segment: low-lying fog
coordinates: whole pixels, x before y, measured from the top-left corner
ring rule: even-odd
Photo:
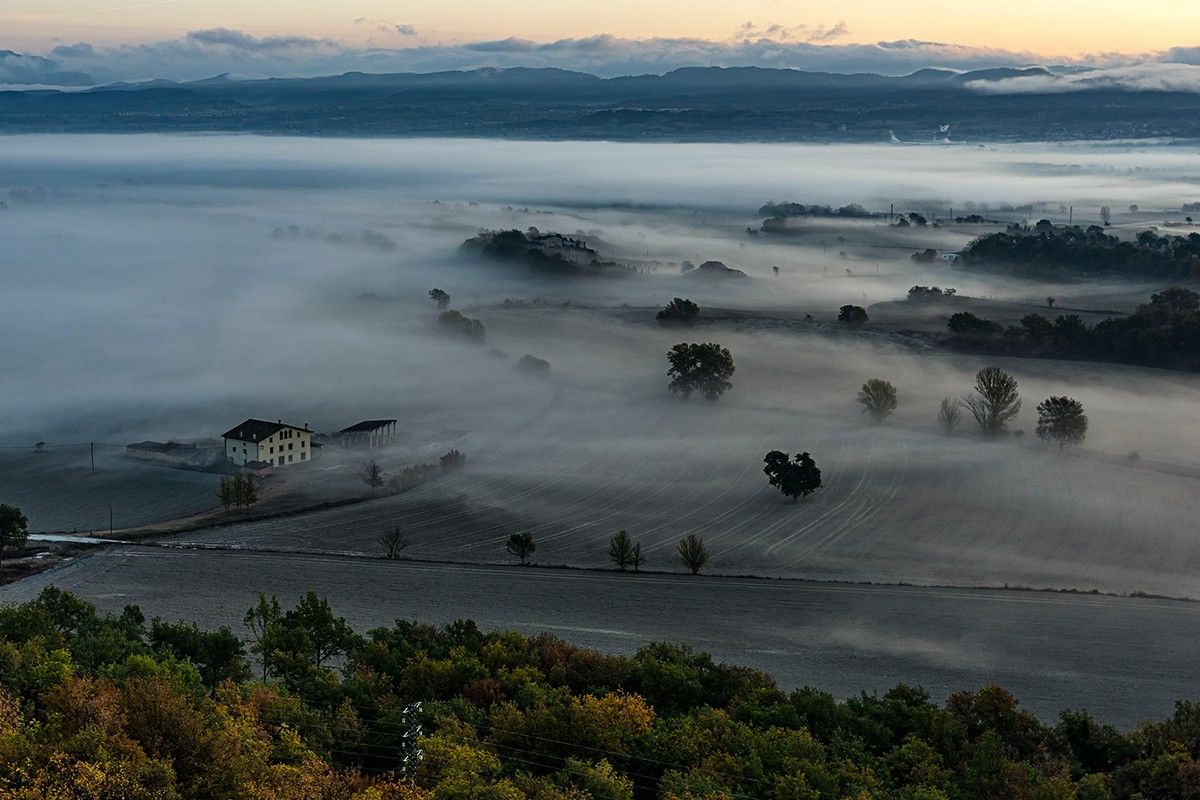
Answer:
[[[1082,399],[1092,421],[1086,446],[1062,456],[1026,438],[991,445],[939,435],[933,420],[939,398],[967,393],[975,370],[996,360],[922,351],[879,333],[817,332],[746,319],[681,333],[654,326],[650,309],[679,294],[711,307],[830,322],[841,304],[899,301],[914,283],[957,287],[959,293],[1031,305],[1054,293],[1062,306],[1121,311],[1145,299],[1157,284],[1042,285],[912,263],[914,249],[956,250],[982,230],[974,226],[897,230],[875,222],[813,222],[806,235],[781,239],[746,233],[762,221],[756,209],[769,200],[959,214],[990,208],[997,219],[1026,219],[1025,203],[1044,203],[1032,215],[1089,222],[1111,205],[1118,228],[1148,227],[1200,196],[1196,148],[1175,145],[954,147],[548,143],[429,140],[321,140],[223,136],[8,136],[0,146],[0,445],[65,444],[217,435],[246,417],[281,418],[328,432],[365,418],[397,417],[406,432],[464,429],[472,469],[454,479],[453,490],[536,530],[548,561],[599,562],[609,533],[625,526],[666,563],[671,541],[692,530],[714,537],[714,569],[816,575],[1200,592],[1200,546],[1191,535],[1200,497],[1194,463],[1200,381],[1186,374],[1083,363],[1006,361],[1020,380],[1026,407],[1015,427],[1032,433],[1034,405],[1052,391]],[[480,228],[529,227],[582,235],[603,254],[643,263],[651,274],[622,280],[534,279],[514,267],[461,256],[457,246]],[[664,350],[683,339],[720,341],[734,352],[734,389],[715,406],[667,394]],[[764,487],[761,454],[771,449],[811,450],[826,473],[826,490],[794,509]],[[488,330],[482,347],[444,336],[425,293],[436,285]],[[900,388],[900,410],[883,429],[869,424],[853,403],[857,387],[870,376],[888,378]],[[500,558],[497,527],[466,528],[454,539],[417,536],[416,550]],[[699,284],[677,275],[683,261],[721,260],[753,277],[745,286]],[[551,361],[550,376],[534,379],[513,367],[525,352]],[[6,483],[0,466],[0,500],[30,488]],[[503,301],[537,298],[545,304],[505,308]]]

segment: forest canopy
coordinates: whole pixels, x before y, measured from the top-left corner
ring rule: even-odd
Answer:
[[[291,610],[265,596],[246,615],[246,639],[232,631],[146,618],[135,606],[111,616],[52,586],[28,603],[0,608],[0,797],[340,799],[344,800],[536,800],[735,798],[747,800],[870,798],[909,800],[1169,798],[1190,796],[1200,769],[1200,705],[1180,702],[1171,718],[1123,733],[1080,711],[1068,711],[1052,724],[1040,721],[997,686],[954,694],[943,704],[909,685],[841,700],[814,688],[785,691],[760,671],[723,664],[686,647],[652,643],[627,656],[606,655],[545,636],[483,631],[463,620],[440,629],[404,620],[363,633],[352,630],[323,599],[309,592]]]

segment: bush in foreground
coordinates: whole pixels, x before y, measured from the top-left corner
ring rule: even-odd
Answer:
[[[649,644],[632,655],[611,656],[567,644],[551,636],[481,631],[467,620],[438,629],[406,620],[358,634],[311,592],[292,610],[265,596],[247,615],[248,630],[268,670],[255,681],[243,642],[231,630],[205,631],[187,623],[147,622],[136,607],[108,616],[68,593],[50,587],[32,602],[0,609],[0,796],[16,798],[246,798],[250,800],[563,800],[655,798],[953,800],[1091,800],[1189,797],[1200,769],[1200,704],[1180,703],[1167,721],[1144,723],[1126,735],[1080,711],[1064,712],[1055,724],[1042,723],[997,686],[952,694],[943,706],[920,689],[901,685],[880,695],[863,693],[842,701],[814,688],[783,691],[762,672],[714,662],[708,655],[677,645]]]

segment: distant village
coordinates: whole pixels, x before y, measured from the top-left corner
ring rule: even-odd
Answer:
[[[129,458],[152,464],[176,468],[218,472],[248,471],[258,474],[268,474],[273,470],[306,463],[318,459],[323,449],[329,447],[372,449],[397,443],[397,419],[379,419],[365,420],[346,427],[334,434],[314,433],[307,423],[298,426],[280,420],[272,421],[250,418],[217,437],[192,440],[146,441],[126,445],[125,455]]]

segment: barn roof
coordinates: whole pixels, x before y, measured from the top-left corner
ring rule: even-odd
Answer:
[[[378,419],[376,420],[366,420],[355,424],[341,430],[340,433],[353,433],[374,431],[396,423],[397,419]]]
[[[296,426],[280,422],[270,422],[251,418],[221,435],[227,439],[236,439],[244,441],[260,441],[283,429],[288,428],[299,430],[307,430]]]

